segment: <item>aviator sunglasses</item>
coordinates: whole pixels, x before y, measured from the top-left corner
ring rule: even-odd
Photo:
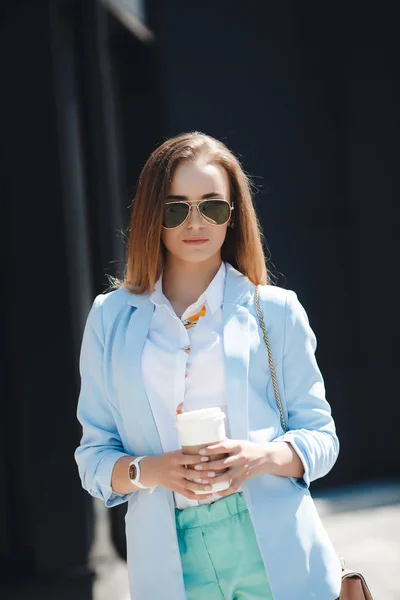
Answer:
[[[200,216],[208,223],[219,226],[226,224],[231,217],[231,213],[234,208],[228,201],[220,199],[209,199],[199,202],[196,206],[184,201],[171,201],[164,204],[163,227],[167,229],[173,229],[178,227],[184,223],[189,217],[193,207],[197,208]]]

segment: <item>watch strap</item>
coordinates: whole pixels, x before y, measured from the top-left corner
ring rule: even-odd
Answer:
[[[136,468],[136,475],[135,479],[131,479],[131,483],[137,487],[141,489],[154,489],[154,487],[152,486],[146,486],[141,483],[140,482],[140,476],[141,472],[140,467],[140,461],[146,456],[139,456],[141,457],[137,457],[132,461],[130,462],[129,467],[133,464]]]

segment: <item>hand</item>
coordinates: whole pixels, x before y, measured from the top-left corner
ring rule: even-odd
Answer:
[[[200,450],[200,454],[209,457],[210,461],[209,465],[198,464],[195,468],[196,470],[211,469],[214,471],[225,469],[226,471],[221,475],[217,475],[211,479],[212,483],[231,481],[230,487],[226,490],[217,494],[221,497],[227,496],[235,492],[239,489],[243,482],[255,476],[260,473],[267,460],[267,445],[259,444],[243,440],[227,440],[211,445],[204,449]],[[213,455],[222,454],[225,453],[229,455],[226,458],[214,461],[212,459]]]
[[[208,457],[201,457],[197,455],[186,455],[179,451],[175,451],[166,453],[160,456],[148,456],[142,459],[140,464],[141,468],[141,474],[140,481],[143,485],[150,486],[160,486],[164,488],[181,494],[187,498],[195,500],[213,498],[213,493],[205,493],[198,495],[193,492],[198,491],[206,491],[211,490],[211,483],[207,472],[197,473],[193,469],[188,470],[185,465],[190,465],[192,468],[201,465],[207,469]],[[202,479],[202,483],[197,483],[189,480],[188,478]],[[212,477],[216,474],[212,472]]]

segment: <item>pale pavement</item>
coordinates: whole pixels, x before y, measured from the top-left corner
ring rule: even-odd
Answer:
[[[348,567],[359,570],[364,574],[375,600],[400,600],[400,482],[395,483],[366,484],[338,489],[314,496],[320,516],[339,555],[344,556]],[[125,562],[118,558],[110,543],[107,511],[102,502],[95,500],[95,512],[97,521],[96,535],[91,554],[92,562],[97,574],[94,592],[94,600],[130,600]]]

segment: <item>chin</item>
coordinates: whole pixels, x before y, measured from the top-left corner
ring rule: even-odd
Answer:
[[[191,253],[188,255],[182,256],[181,260],[191,263],[196,264],[202,263],[212,259],[215,255],[216,254],[203,253],[205,254],[201,253],[197,252],[199,253]]]
[[[170,252],[174,257],[180,261],[189,263],[194,264],[198,264],[209,261],[216,257],[220,258],[220,249],[213,252],[205,252],[200,249],[197,249],[194,251],[182,253],[178,253]]]

